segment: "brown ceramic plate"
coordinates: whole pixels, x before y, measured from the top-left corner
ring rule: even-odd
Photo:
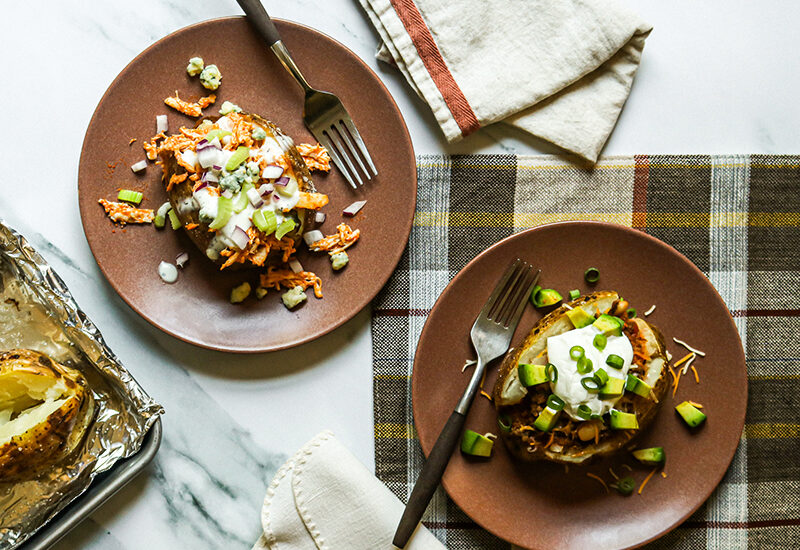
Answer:
[[[500,441],[489,461],[470,460],[456,451],[442,480],[449,495],[476,522],[498,536],[525,548],[624,548],[638,546],[669,531],[683,521],[706,500],[723,477],[733,457],[743,429],[747,399],[747,382],[744,356],[738,333],[726,306],[706,277],[685,257],[661,241],[631,229],[606,223],[568,222],[537,227],[504,239],[478,256],[455,277],[437,301],[423,329],[416,354],[412,384],[414,419],[423,451],[427,456],[467,382],[468,373],[459,372],[466,358],[475,358],[467,335],[475,318],[506,266],[517,256],[543,269],[540,284],[566,294],[570,289],[591,290],[582,279],[585,268],[595,265],[602,273],[596,288],[617,290],[642,313],[655,303],[658,307],[647,319],[662,330],[674,359],[684,356],[686,351],[672,342],[672,336],[687,341],[708,354],[695,362],[702,381],[697,385],[691,372],[680,383],[676,398],[668,397],[650,428],[638,440],[640,447],[663,446],[667,453],[666,479],[656,473],[641,495],[606,494],[599,483],[585,475],[588,471],[612,482],[609,465],[620,475],[629,473],[621,464],[631,465],[638,487],[651,469],[637,466],[626,453],[587,467],[565,467],[552,463],[519,464],[513,461]],[[468,416],[466,426],[481,433],[498,431],[493,404],[479,395]],[[675,405],[687,399],[702,403],[709,417],[705,425],[693,434],[673,410]],[[542,314],[528,306],[512,343],[519,344]],[[485,385],[490,394],[495,380],[496,369],[490,369]]]
[[[412,144],[399,109],[377,76],[352,52],[328,36],[295,23],[276,21],[279,31],[308,80],[316,86],[337,93],[349,110],[367,145],[380,175],[355,192],[335,168],[329,174],[313,173],[317,189],[331,197],[322,231],[328,235],[343,220],[342,209],[356,200],[367,199],[367,205],[347,223],[362,230],[362,239],[350,250],[351,264],[341,272],[333,273],[326,255],[311,255],[302,244],[298,258],[304,267],[322,277],[324,298],[317,301],[309,290],[309,302],[294,311],[285,310],[276,291],[259,301],[252,297],[236,307],[228,302],[230,289],[244,280],[256,283],[258,271],[221,272],[197,250],[183,231],[155,230],[153,226],[127,226],[124,231],[108,221],[97,201],[100,196],[114,201],[119,187],[141,191],[146,195],[141,207],[156,208],[167,199],[160,178],[160,168],[151,163],[143,176],[134,175],[128,166],[144,158],[141,143],[154,134],[156,114],[168,113],[170,132],[196,122],[167,107],[162,100],[178,90],[182,98],[194,100],[208,92],[184,72],[188,58],[198,55],[220,67],[223,77],[216,104],[205,112],[215,115],[223,101],[229,100],[274,122],[298,143],[315,141],[302,123],[303,96],[302,92],[242,16],[207,21],[180,30],[158,41],[133,60],[112,83],[95,111],[85,137],[79,168],[79,204],[85,233],[95,259],[113,288],[133,309],[158,328],[187,342],[214,349],[239,352],[262,352],[290,347],[315,339],[349,320],[377,294],[399,261],[410,232],[416,197],[416,170]],[[156,272],[160,260],[172,261],[182,250],[190,253],[190,263],[173,286],[163,283]],[[139,140],[129,147],[131,137]]]

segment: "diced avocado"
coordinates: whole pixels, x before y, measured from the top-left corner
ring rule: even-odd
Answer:
[[[251,291],[251,285],[247,282],[243,282],[243,283],[233,288],[231,292],[230,298],[230,302],[234,304],[243,302],[249,295]]]
[[[600,399],[622,395],[625,385],[625,381],[620,378],[609,378],[607,382],[603,386],[600,390],[599,395]]]
[[[307,296],[302,286],[296,286],[282,294],[281,298],[284,304],[288,309],[292,309],[301,303],[307,300]]]
[[[546,406],[534,422],[534,427],[545,432],[549,432],[554,426],[560,414],[560,411],[558,411]]]
[[[587,313],[586,311],[579,307],[567,311],[566,314],[576,329],[582,328],[592,324],[595,320],[594,317]]]
[[[652,447],[654,448],[639,449],[632,452],[633,456],[641,463],[645,465],[656,466],[662,465],[665,463],[666,457],[663,447]]]
[[[267,294],[268,293],[268,289],[258,286],[255,290],[256,297],[260,300],[264,298]]]
[[[706,420],[707,416],[692,404],[685,400],[684,402],[676,406],[676,410],[681,416],[688,426],[695,427],[701,424]]]
[[[606,314],[601,314],[592,324],[605,335],[621,336],[623,323],[619,318]]]
[[[628,373],[627,378],[625,385],[625,390],[633,393],[643,397],[648,397],[651,395],[652,387],[645,382],[638,378]]]
[[[526,387],[537,385],[548,381],[545,365],[521,364],[518,367],[518,373],[521,384]]]
[[[610,427],[613,429],[638,429],[639,427],[635,413],[627,413],[613,409],[610,412]]]
[[[466,429],[462,437],[461,446],[461,451],[466,454],[473,456],[484,457],[490,457],[493,447],[493,440],[485,435],[478,434],[478,433],[468,429]]]

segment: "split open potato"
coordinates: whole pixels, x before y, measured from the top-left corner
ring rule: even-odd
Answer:
[[[33,477],[43,468],[56,462],[71,453],[80,442],[93,416],[94,402],[86,380],[80,372],[55,362],[45,355],[31,350],[17,349],[0,353],[0,479],[14,479],[22,477]]]

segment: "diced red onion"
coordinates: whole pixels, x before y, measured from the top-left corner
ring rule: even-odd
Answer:
[[[293,258],[288,262],[289,266],[294,273],[299,273],[303,271],[303,267],[297,259]]]
[[[367,201],[363,200],[361,201],[357,201],[353,203],[347,207],[343,210],[343,214],[350,216],[353,216],[363,208]]]
[[[132,171],[137,173],[142,171],[143,169],[144,171],[147,166],[147,162],[146,160],[142,160],[132,165],[131,166]]]
[[[227,189],[222,192],[222,196],[225,198],[232,198],[233,196],[233,194],[231,190],[229,189]]]
[[[305,233],[303,236],[305,243],[311,248],[312,244],[324,238],[324,234],[318,230],[313,230]]]
[[[196,150],[199,151],[206,148],[210,146],[210,144],[207,139],[203,138],[198,142],[196,146]]]
[[[166,133],[168,130],[168,120],[167,115],[156,115],[156,133],[162,133],[162,132]]]
[[[247,191],[247,196],[250,202],[254,208],[259,208],[264,202],[261,196],[256,189],[250,187]]]
[[[263,197],[268,199],[268,195],[274,191],[274,186],[271,184],[263,184],[258,189],[258,193]]]
[[[176,262],[175,262],[178,268],[183,268],[189,260],[189,254],[185,252],[181,252],[176,258]]]
[[[275,181],[275,185],[284,187],[285,186],[289,183],[290,179],[288,177],[284,176],[279,178]]]
[[[319,224],[321,224],[325,222],[326,218],[326,214],[323,212],[316,212],[315,215],[315,222]]]
[[[238,226],[236,226],[230,237],[238,248],[243,250],[248,245],[249,241],[249,237],[244,229]]]
[[[201,177],[201,181],[198,185],[198,186],[192,191],[196,193],[198,191],[208,186],[208,182],[207,181],[203,181]]]
[[[215,147],[208,146],[203,149],[198,149],[197,160],[201,167],[206,168],[213,166],[219,159],[219,152]]]
[[[262,178],[267,179],[275,179],[279,178],[283,175],[284,169],[277,165],[267,165],[264,169],[262,173]]]
[[[212,169],[217,171],[221,171],[223,166],[214,164],[213,166],[212,164]]]
[[[272,197],[274,202],[275,200],[276,202],[280,200],[280,197],[276,194],[275,193]]]
[[[207,169],[202,175],[200,181],[204,183],[217,183],[219,180],[218,176],[211,171]]]

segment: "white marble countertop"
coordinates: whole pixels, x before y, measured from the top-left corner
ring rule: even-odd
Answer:
[[[99,272],[83,235],[78,212],[76,186],[79,154],[86,126],[99,99],[120,70],[145,47],[176,29],[205,19],[241,13],[233,0],[98,2],[65,0],[44,5],[27,2],[3,2],[2,44],[6,125],[0,136],[4,161],[17,168],[0,178],[0,216],[25,235],[55,267],[116,352],[140,382],[166,409],[163,446],[153,466],[62,541],[57,548],[249,548],[259,534],[259,511],[266,485],[284,458],[322,429],[329,428],[368,466],[373,464],[370,311],[364,311],[334,333],[294,350],[247,357],[204,351],[166,336],[140,318],[119,299]],[[754,3],[726,0],[688,1],[637,0],[638,9],[654,25],[630,99],[604,153],[797,153],[800,149],[798,86],[800,4],[787,0]],[[271,15],[297,21],[326,32],[356,52],[379,74],[397,101],[409,127],[417,153],[454,152],[550,153],[552,149],[504,127],[486,128],[454,147],[443,142],[431,113],[394,70],[374,60],[377,37],[355,0],[296,0],[289,2],[265,1]],[[44,135],[53,146],[46,156],[30,147]]]

